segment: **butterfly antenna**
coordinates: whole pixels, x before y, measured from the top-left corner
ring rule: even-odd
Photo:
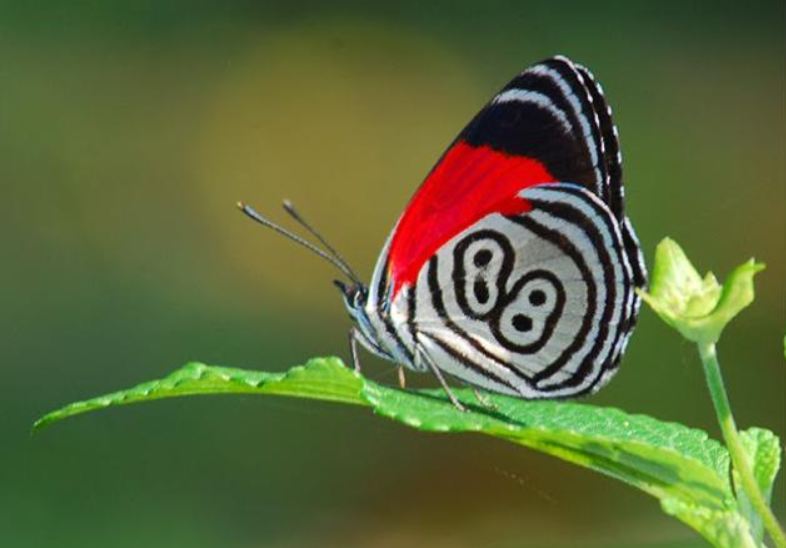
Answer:
[[[282,235],[304,247],[332,264],[355,283],[360,283],[357,276],[343,261],[321,249],[297,235],[265,218],[249,206],[242,202],[238,202],[237,207],[247,216],[265,226],[272,229]]]
[[[303,218],[294,206],[289,200],[284,200],[283,205],[286,212],[297,222],[321,242],[324,247],[332,254],[336,261],[342,264],[345,268],[351,274],[350,278],[357,283],[360,283],[357,275],[340,253],[328,243],[324,237],[311,225]]]

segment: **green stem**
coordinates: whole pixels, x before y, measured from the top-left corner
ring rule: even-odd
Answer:
[[[721,373],[716,350],[715,343],[698,342],[698,348],[703,364],[709,389],[724,438],[731,457],[732,463],[741,480],[742,485],[754,508],[760,516],[765,528],[778,548],[786,548],[786,537],[775,516],[765,499],[754,476],[747,454],[744,449],[735,423]]]

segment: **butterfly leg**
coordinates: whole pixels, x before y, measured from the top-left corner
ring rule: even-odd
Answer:
[[[357,373],[361,373],[360,361],[359,360],[357,345],[357,340],[358,334],[356,328],[352,327],[349,332],[349,341],[351,358],[353,363],[353,370]]]
[[[489,398],[485,396],[476,388],[472,387],[473,392],[475,397],[482,406],[487,409],[494,410],[498,409],[496,405]]]
[[[421,349],[417,349],[419,350],[418,354],[424,358],[426,363],[436,377],[447,394],[452,404],[460,411],[465,412],[466,408],[461,404],[451,390],[438,367],[434,363],[429,355]]]
[[[407,388],[406,387],[406,380],[405,371],[403,366],[399,366],[398,369],[398,379],[399,385],[402,390]]]

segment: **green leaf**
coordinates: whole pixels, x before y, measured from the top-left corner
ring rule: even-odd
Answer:
[[[688,503],[683,500],[667,498],[662,499],[661,506],[666,513],[674,516],[692,527],[716,546],[724,548],[766,548],[763,539],[764,528],[759,515],[753,508],[740,484],[736,473],[732,473],[739,500],[737,510],[719,510]],[[752,428],[740,434],[747,454],[753,464],[753,472],[759,485],[769,502],[773,484],[780,464],[780,444],[777,436],[768,430],[757,428]]]
[[[667,497],[718,510],[734,509],[735,505],[728,477],[729,459],[724,448],[701,431],[639,415],[631,415],[619,410],[575,403],[544,401],[530,401],[490,394],[494,408],[480,406],[469,389],[458,389],[455,394],[468,408],[469,412],[461,412],[451,405],[442,390],[406,391],[380,385],[351,371],[337,358],[320,358],[284,373],[268,373],[191,363],[161,380],[146,383],[130,389],[70,405],[43,417],[35,425],[36,429],[73,415],[110,406],[186,395],[235,393],[302,397],[369,406],[377,413],[423,431],[442,432],[477,432],[505,439],[598,471],[635,486],[659,498]]]
[[[144,383],[128,389],[72,404],[50,413],[35,422],[33,430],[39,430],[53,422],[83,413],[111,406],[183,396],[217,394],[265,394],[298,397],[365,405],[359,394],[364,380],[348,370],[338,358],[312,359],[306,366],[294,367],[286,373],[271,373],[216,366],[208,366],[201,363],[191,362],[162,379]]]
[[[687,339],[694,342],[717,342],[725,326],[742,310],[754,300],[753,276],[766,267],[752,259],[736,268],[721,287],[713,273],[708,273],[703,279],[678,244],[667,237],[657,247],[650,291],[638,291],[641,296],[665,322],[679,331]]]
[[[719,510],[688,503],[682,500],[666,498],[661,501],[661,506],[664,512],[677,518],[689,525],[715,546],[719,548],[766,548],[760,537],[755,539],[751,532],[751,526],[748,520],[741,514],[733,510]]]
[[[781,454],[780,441],[774,433],[768,430],[754,427],[740,433],[741,439],[755,478],[758,485],[768,504],[770,503],[773,485],[780,466]],[[737,472],[733,471],[733,479],[738,498],[740,512],[750,521],[753,534],[760,542],[763,537],[764,527],[758,512],[754,509],[741,484]]]

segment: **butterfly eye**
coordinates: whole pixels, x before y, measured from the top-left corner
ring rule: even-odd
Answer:
[[[353,302],[356,308],[360,308],[364,305],[366,300],[365,293],[362,289],[358,288],[355,292],[353,298]]]

